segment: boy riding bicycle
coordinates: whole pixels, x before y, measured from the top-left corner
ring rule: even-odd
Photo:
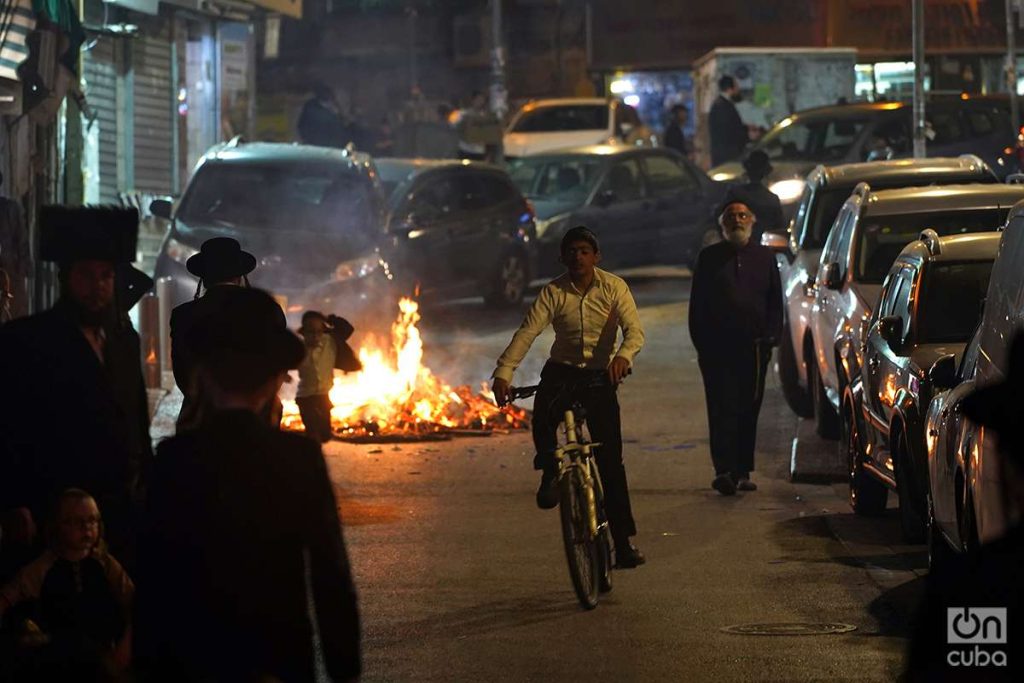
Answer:
[[[621,423],[616,389],[630,370],[633,359],[643,346],[644,338],[636,306],[627,284],[620,278],[596,267],[602,257],[596,235],[583,226],[570,229],[561,242],[561,261],[568,271],[545,286],[540,292],[508,347],[500,356],[493,377],[493,390],[499,406],[508,403],[512,376],[538,335],[552,324],[556,335],[534,402],[533,437],[537,453],[533,467],[543,471],[536,497],[538,508],[549,509],[558,506],[558,469],[554,457],[557,427],[565,405],[555,405],[565,385],[587,385],[603,375],[609,380],[578,396],[584,406],[591,438],[598,443],[596,458],[604,487],[606,509],[616,549],[617,566],[630,569],[646,562],[644,556],[629,540],[636,532],[622,457]],[[618,328],[622,328],[623,340],[615,350]]]

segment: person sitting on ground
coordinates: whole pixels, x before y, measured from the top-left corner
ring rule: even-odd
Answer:
[[[322,657],[330,678],[338,683],[357,679],[361,669],[359,615],[334,492],[319,445],[302,436],[274,429],[259,415],[278,392],[289,371],[298,367],[306,353],[302,340],[288,329],[280,308],[271,296],[258,289],[238,289],[231,305],[218,318],[199,321],[188,338],[196,352],[197,369],[208,393],[208,410],[199,426],[160,443],[140,535],[134,637],[134,664],[146,681],[199,681],[314,680],[314,618]]]
[[[84,490],[71,488],[64,491],[57,500],[50,529],[50,547],[37,559],[21,569],[12,581],[0,590],[0,616],[17,608],[25,620],[26,631],[38,633],[47,644],[40,659],[86,661],[115,663],[117,668],[127,667],[130,651],[130,632],[129,619],[134,588],[133,582],[117,560],[107,552],[102,537],[100,511],[94,498]]]

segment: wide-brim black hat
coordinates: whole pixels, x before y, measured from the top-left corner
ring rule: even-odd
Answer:
[[[116,274],[118,286],[118,299],[123,310],[127,311],[134,307],[144,296],[152,290],[155,281],[144,272],[129,264],[122,264],[118,266]]]
[[[296,368],[305,356],[305,347],[301,339],[288,329],[285,314],[276,301],[263,290],[245,287],[227,287],[219,301],[219,309],[216,315],[203,316],[186,335],[186,341],[200,363],[226,357],[248,359],[256,367],[277,372]]]
[[[992,430],[1004,440],[1004,450],[1015,456],[1017,460],[1024,461],[1024,455],[1018,447],[1024,435],[1016,436],[1024,419],[1024,333],[1019,332],[1014,338],[1010,347],[1008,359],[1008,370],[1003,380],[989,385],[980,387],[964,398],[961,403],[962,412],[973,422]]]
[[[139,215],[135,208],[96,206],[72,207],[49,205],[41,207],[39,218],[41,260],[65,264],[81,260],[100,260],[118,264],[135,262],[138,235]]]
[[[251,254],[242,250],[238,240],[226,237],[216,237],[206,241],[201,245],[200,252],[190,257],[186,263],[186,267],[189,272],[199,278],[206,280],[223,280],[247,275],[255,269],[257,264],[256,258]]]
[[[759,150],[755,150],[748,155],[742,162],[743,167],[749,174],[763,177],[771,173],[773,167],[767,154]]]

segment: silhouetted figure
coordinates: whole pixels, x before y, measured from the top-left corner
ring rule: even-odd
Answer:
[[[718,84],[720,93],[710,108],[709,117],[711,164],[715,166],[741,158],[749,139],[748,131],[739,114],[735,103],[741,101],[742,97],[738,86],[733,76],[725,75],[720,78]]]
[[[116,266],[134,260],[139,216],[135,209],[43,207],[40,217],[40,258],[59,263],[60,299],[46,312],[16,320],[0,328],[0,443],[0,511],[6,511],[5,542],[32,544],[37,520],[45,518],[55,496],[67,488],[80,488],[90,492],[104,511],[107,537],[114,553],[131,567],[134,511],[152,455],[149,428],[148,403],[142,375],[139,338],[120,308]]]
[[[685,127],[689,117],[688,111],[685,105],[681,104],[676,104],[671,108],[669,125],[666,128],[664,138],[664,146],[677,151],[688,158],[692,157],[693,151],[691,142],[686,136],[685,131]]]
[[[289,370],[297,367],[306,353],[302,341],[287,328],[277,304],[267,293],[254,289],[238,289],[235,302],[216,319],[205,318],[189,333],[203,383],[209,388],[209,411],[198,428],[160,443],[140,543],[135,626],[136,665],[147,681],[255,681],[270,677],[282,681],[312,681],[314,673],[313,631],[307,609],[313,603],[325,667],[334,681],[353,681],[360,673],[360,630],[356,599],[339,520],[337,503],[319,445],[303,436],[274,430],[258,415],[276,395]],[[308,571],[313,595],[306,593]]]
[[[767,155],[759,150],[755,150],[742,162],[747,175],[748,182],[730,188],[729,195],[740,200],[750,208],[756,219],[751,238],[755,243],[760,243],[761,235],[765,232],[785,232],[786,226],[780,198],[764,185],[764,179],[772,172],[773,168]]]
[[[354,329],[348,321],[335,315],[326,316],[317,311],[307,311],[303,314],[300,332],[306,347],[306,356],[298,367],[299,381],[296,393],[296,398],[307,436],[323,444],[332,438],[331,417],[332,404],[329,393],[333,384],[335,368],[350,372],[361,370],[362,365],[347,342]]]
[[[782,331],[781,284],[774,254],[751,238],[756,217],[748,206],[736,198],[728,198],[718,214],[724,240],[703,249],[699,255],[692,282],[689,313],[689,331],[697,353],[706,395],[711,453],[716,475],[712,486],[723,495],[733,495],[736,490],[753,491],[757,486],[749,479],[753,468],[758,416],[763,395],[765,377],[772,346],[776,344]]]
[[[170,318],[170,330],[172,365],[175,381],[184,397],[177,424],[180,430],[198,423],[202,400],[202,389],[195,375],[195,354],[188,341],[189,331],[200,321],[210,317],[217,318],[230,303],[233,294],[242,286],[247,284],[246,276],[256,268],[256,258],[251,254],[244,251],[236,240],[224,236],[207,240],[201,246],[200,252],[190,257],[186,263],[187,270],[199,280],[195,299],[175,307]]]
[[[297,123],[299,139],[303,144],[342,148],[348,144],[350,137],[337,109],[337,103],[333,91],[323,83],[318,83],[313,86],[313,96],[304,104]]]

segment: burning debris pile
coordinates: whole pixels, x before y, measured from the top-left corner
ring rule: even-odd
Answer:
[[[487,382],[481,384],[481,391],[476,393],[467,385],[452,387],[433,374],[422,362],[423,345],[417,323],[420,319],[417,302],[404,297],[399,303],[400,312],[391,329],[390,348],[369,335],[357,353],[364,368],[360,372],[347,375],[336,374],[330,396],[332,404],[332,428],[337,439],[355,442],[444,439],[454,436],[484,435],[529,427],[529,418],[525,410],[515,407],[497,408]],[[304,429],[295,401],[285,400],[283,427],[292,430]]]

